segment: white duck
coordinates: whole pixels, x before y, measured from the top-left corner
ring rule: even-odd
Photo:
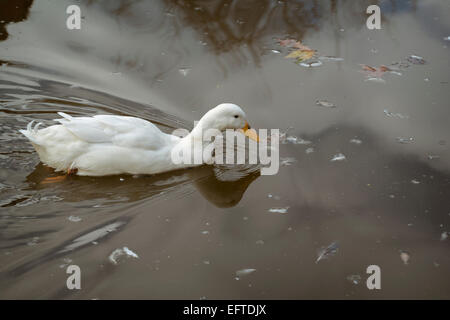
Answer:
[[[99,115],[91,117],[73,117],[61,112],[62,119],[56,119],[60,124],[38,130],[40,123],[33,127],[33,121],[29,123],[26,130],[20,130],[31,142],[43,163],[59,171],[65,171],[69,174],[74,174],[88,176],[100,176],[127,173],[132,174],[153,174],[193,166],[184,164],[175,164],[171,159],[172,148],[182,145],[189,146],[197,139],[203,139],[203,131],[207,129],[215,129],[222,131],[229,129],[242,129],[244,133],[252,139],[258,140],[255,131],[251,130],[246,119],[246,115],[240,107],[234,104],[223,103],[208,111],[200,120],[191,132],[183,138],[162,132],[151,122],[138,118],[129,116]]]

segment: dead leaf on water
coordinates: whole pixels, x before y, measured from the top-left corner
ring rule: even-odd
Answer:
[[[363,69],[363,70],[371,72],[376,72],[377,70],[376,68],[363,64],[361,64],[361,65]]]
[[[293,51],[286,56],[284,57],[287,58],[296,58],[298,62],[310,59],[314,56],[315,52],[314,50],[299,50],[301,49]]]
[[[363,68],[363,73],[364,73],[369,77],[381,78],[381,77],[385,72],[389,72],[392,71],[391,69],[386,66],[382,65],[379,67],[378,68],[369,66],[370,65],[361,64],[362,70]]]
[[[371,80],[375,81],[384,82],[385,81],[381,78],[385,73],[389,73],[399,75],[401,75],[401,73],[390,68],[384,65],[382,65],[377,68],[378,67],[373,67],[365,64],[361,64],[362,70],[361,72],[365,74],[367,79],[366,80],[366,81]]]
[[[279,45],[284,47],[291,48],[295,48],[301,50],[313,50],[307,46],[303,45],[300,41],[293,39],[278,39]]]

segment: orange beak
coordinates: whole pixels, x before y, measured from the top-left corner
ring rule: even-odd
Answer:
[[[245,126],[241,129],[244,135],[245,135],[251,139],[257,142],[259,142],[259,138],[257,134],[255,129],[251,129],[247,121],[245,122]]]

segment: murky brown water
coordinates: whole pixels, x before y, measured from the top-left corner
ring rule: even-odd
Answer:
[[[1,1],[0,6],[0,298],[182,298],[197,299],[248,298],[260,299],[346,298],[450,298],[450,260],[448,235],[450,218],[449,41],[443,40],[450,35],[450,2],[443,0],[413,1],[102,1]],[[283,160],[297,160],[281,167],[276,176],[260,176],[250,171],[242,173],[205,167],[147,177],[118,176],[98,178],[72,177],[60,183],[43,184],[44,179],[55,174],[41,164],[32,147],[18,131],[33,119],[52,124],[58,110],[77,115],[106,114],[133,115],[157,122],[165,132],[179,127],[190,128],[209,108],[226,101],[242,105],[254,127],[289,129],[288,134],[308,140],[311,144],[281,144],[280,154]],[[321,60],[322,66],[305,68],[284,57],[290,50],[279,45],[277,39],[297,38],[323,56],[343,57],[342,61]],[[376,67],[404,61],[411,55],[423,56],[427,64],[400,65],[399,74],[385,73],[380,81],[368,80],[359,64]],[[67,5],[80,4],[83,18],[81,31],[68,31],[65,26]],[[382,30],[372,32],[365,27],[367,5],[378,3],[382,10]],[[66,267],[70,264],[81,266],[82,290],[66,290]],[[375,264],[381,267],[381,291],[366,289],[366,267]],[[108,258],[116,248],[130,248],[139,258],[121,258],[115,265]],[[338,253],[316,263],[318,250],[338,241]],[[316,106],[317,99],[325,99],[337,105],[336,109]],[[247,268],[257,270],[236,281],[235,272]],[[362,279],[356,285],[346,278],[358,274]],[[287,213],[273,213],[268,209],[288,207]],[[340,152],[347,158],[342,161],[329,161]],[[410,259],[405,265],[399,253],[407,251]]]

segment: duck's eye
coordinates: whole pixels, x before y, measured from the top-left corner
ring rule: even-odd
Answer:
[[[234,115],[234,118],[239,118],[239,115]]]

